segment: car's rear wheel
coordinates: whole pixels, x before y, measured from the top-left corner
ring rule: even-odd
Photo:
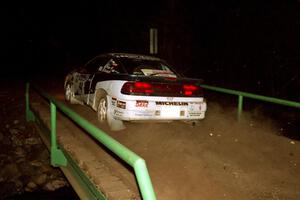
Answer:
[[[99,100],[99,104],[97,110],[97,114],[99,122],[103,123],[107,122],[107,109],[108,111],[107,104],[107,99],[105,95],[104,97],[103,97]]]
[[[99,102],[97,109],[97,114],[98,120],[101,124],[109,126],[111,130],[116,131],[124,129],[125,127],[122,120],[115,119],[112,115],[110,109],[106,95],[101,96]]]

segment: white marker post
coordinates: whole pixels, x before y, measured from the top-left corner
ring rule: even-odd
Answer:
[[[158,52],[158,32],[156,28],[150,28],[150,54],[157,54]]]

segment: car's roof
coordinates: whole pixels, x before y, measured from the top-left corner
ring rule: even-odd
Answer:
[[[152,56],[140,54],[124,53],[108,53],[106,54],[102,54],[98,56],[105,55],[106,55],[118,58],[129,58],[136,59],[151,60],[164,60],[153,56]]]

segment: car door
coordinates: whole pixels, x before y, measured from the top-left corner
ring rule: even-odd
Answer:
[[[86,82],[90,79],[90,75],[84,67],[81,67],[74,73],[73,78],[73,82],[74,92],[76,99],[77,99],[82,102],[85,103],[85,100],[87,95],[85,90],[85,86]]]
[[[81,87],[82,87],[83,99],[83,101],[89,105],[92,105],[95,91],[95,88],[92,88],[96,85],[94,84],[92,84],[94,79],[97,73],[98,78],[100,76],[101,76],[101,72],[100,70],[105,63],[107,62],[108,58],[105,56],[98,56],[86,64],[85,67],[86,72],[85,73],[86,76],[83,78],[85,78],[84,82]],[[97,80],[98,81],[100,79],[97,79]]]

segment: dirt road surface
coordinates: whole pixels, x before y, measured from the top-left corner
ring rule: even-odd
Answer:
[[[145,159],[152,181],[158,199],[167,200],[183,199],[194,200],[214,200],[218,199],[239,200],[300,200],[300,143],[280,135],[281,129],[269,119],[262,117],[253,117],[251,113],[244,113],[241,121],[237,123],[234,112],[221,108],[217,103],[209,102],[207,116],[202,122],[194,126],[179,122],[165,123],[126,123],[127,129],[116,132],[111,131],[106,127],[98,124],[96,113],[89,108],[81,105],[68,105],[91,122],[103,130],[112,137]],[[118,159],[113,157],[103,149],[99,143],[80,130],[72,129],[73,136],[85,144],[96,157],[107,164],[111,170],[119,174],[126,183],[136,189],[136,183],[132,170]],[[61,89],[48,90],[60,100],[64,100]]]

